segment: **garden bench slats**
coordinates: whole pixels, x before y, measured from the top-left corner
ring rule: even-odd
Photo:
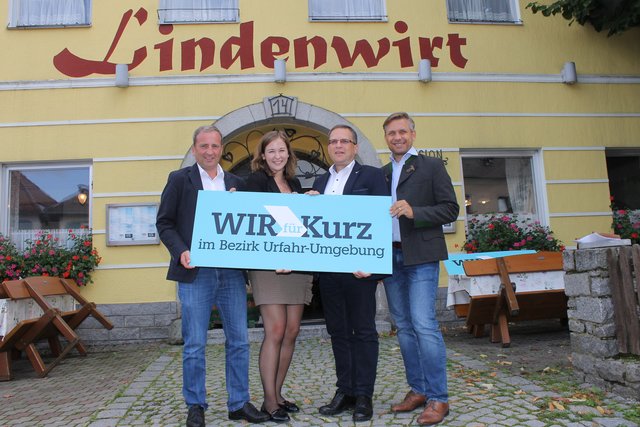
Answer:
[[[518,293],[514,283],[510,280],[509,273],[542,272],[546,271],[563,270],[562,254],[558,252],[538,252],[534,254],[528,254],[482,260],[475,260],[462,262],[466,276],[499,275],[500,285],[498,293],[494,295],[480,295],[472,296],[466,313],[468,330],[477,337],[484,335],[484,326],[488,323],[491,327],[491,342],[501,342],[503,347],[508,347],[511,342],[508,326],[508,322],[521,320],[566,319],[567,299],[563,289],[556,289],[522,292]]]

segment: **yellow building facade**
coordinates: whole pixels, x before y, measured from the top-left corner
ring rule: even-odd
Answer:
[[[457,222],[447,231],[449,251],[459,251],[465,239],[465,223],[471,216],[497,212],[521,212],[549,226],[568,247],[575,246],[574,239],[595,231],[608,231],[611,223],[609,157],[637,158],[640,154],[640,30],[634,29],[613,38],[554,16],[546,18],[525,8],[528,1],[506,0],[501,11],[464,11],[463,2],[439,0],[392,0],[328,2],[297,0],[147,0],[79,1],[78,10],[50,11],[27,9],[29,0],[11,0],[0,9],[0,18],[9,24],[0,33],[4,56],[0,63],[1,229],[7,236],[39,225],[16,209],[18,178],[35,185],[57,203],[72,193],[52,194],[58,180],[65,180],[67,170],[78,172],[69,182],[88,195],[79,221],[50,223],[61,229],[86,224],[93,229],[95,245],[103,259],[92,284],[82,289],[86,297],[104,306],[176,304],[175,284],[165,280],[168,252],[154,241],[109,243],[115,228],[107,222],[129,206],[155,206],[170,172],[193,162],[189,153],[192,132],[198,126],[215,122],[225,134],[224,170],[246,173],[250,152],[261,134],[276,127],[287,130],[302,161],[300,177],[308,184],[329,165],[325,137],[330,126],[344,121],[357,129],[361,142],[360,161],[379,166],[389,161],[381,125],[389,113],[407,110],[416,121],[416,148],[425,154],[444,158],[462,208]],[[154,321],[160,337],[172,310]],[[523,186],[524,196],[510,187]]]

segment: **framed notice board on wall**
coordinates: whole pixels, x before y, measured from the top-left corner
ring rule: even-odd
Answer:
[[[137,245],[151,245],[160,243],[159,235],[155,225],[159,203],[131,203],[129,204],[110,204],[106,205],[106,220],[107,224],[106,231],[106,246],[112,246]]]

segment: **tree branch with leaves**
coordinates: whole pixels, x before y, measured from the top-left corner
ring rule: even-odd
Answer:
[[[536,1],[529,3],[526,7],[531,9],[534,14],[540,12],[547,17],[553,15],[559,14],[565,19],[570,21],[569,26],[575,21],[581,25],[590,24],[599,32],[606,31],[608,36],[621,33],[631,28],[640,26],[640,0],[559,0],[547,5]]]

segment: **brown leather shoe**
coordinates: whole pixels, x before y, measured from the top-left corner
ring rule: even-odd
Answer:
[[[440,423],[449,413],[449,404],[447,403],[430,400],[427,403],[426,407],[422,413],[417,420],[418,424],[425,426],[431,426]]]
[[[410,412],[414,410],[419,407],[424,406],[426,401],[426,397],[415,392],[411,389],[406,395],[403,401],[397,404],[391,406],[391,412]]]

